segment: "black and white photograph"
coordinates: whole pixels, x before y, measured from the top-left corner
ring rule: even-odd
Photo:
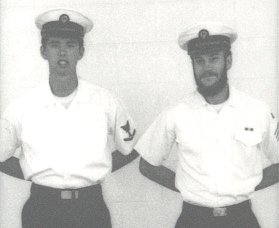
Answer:
[[[279,153],[278,149],[279,133],[278,93],[279,77],[279,53],[278,44],[279,12],[277,0],[92,0],[0,0],[0,228],[279,228]]]

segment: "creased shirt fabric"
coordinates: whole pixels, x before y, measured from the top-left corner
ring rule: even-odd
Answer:
[[[168,157],[172,147],[176,144],[178,153],[178,163],[176,171],[176,186],[181,193],[184,200],[190,203],[210,207],[220,207],[239,203],[250,198],[256,186],[262,180],[262,172],[266,157],[273,163],[278,163],[278,156],[277,143],[274,133],[276,122],[267,105],[260,101],[251,98],[245,94],[231,87],[229,99],[224,104],[219,113],[196,91],[177,104],[163,111],[143,135],[139,140],[135,148],[145,160],[154,165],[159,165]]]
[[[105,177],[111,170],[112,163],[111,158],[111,152],[117,150],[126,155],[130,153],[134,145],[136,140],[134,123],[123,106],[107,90],[91,84],[79,78],[79,82],[76,95],[70,105],[67,109],[53,96],[48,83],[43,83],[9,105],[1,117],[0,154],[0,160],[3,161],[12,156],[17,148],[21,149],[19,155],[21,165],[25,178],[41,185],[58,188],[79,188],[102,182]]]

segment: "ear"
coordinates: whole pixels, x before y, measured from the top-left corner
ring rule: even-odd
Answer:
[[[41,46],[40,48],[40,52],[42,57],[47,60],[46,51],[45,52],[45,47]]]
[[[84,51],[85,51],[84,47],[80,47],[79,50],[79,60],[82,59],[83,55],[84,55]]]
[[[230,54],[229,53],[226,57],[226,69],[229,70],[231,68],[232,64],[232,55]]]

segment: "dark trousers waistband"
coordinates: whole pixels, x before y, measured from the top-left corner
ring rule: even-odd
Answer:
[[[111,220],[109,211],[102,196],[101,185],[97,185],[76,189],[63,189],[51,188],[35,184],[32,184],[31,189],[31,196],[26,202],[22,210],[22,227],[25,228],[79,228],[90,228],[94,227],[99,228],[111,228]],[[78,198],[76,198],[76,193],[78,193]]]
[[[32,183],[31,190],[31,197],[35,197],[40,199],[42,200],[46,199],[47,200],[76,200],[89,199],[89,197],[92,199],[102,197],[102,188],[100,184],[90,186],[81,188],[73,189],[65,189],[53,188]]]
[[[248,200],[241,203],[233,205],[222,207],[218,207],[214,208],[206,207],[195,205],[185,202],[183,202],[183,211],[187,211],[187,213],[191,213],[198,214],[201,216],[208,217],[215,216],[215,217],[231,215],[232,214],[237,214],[242,213],[246,211],[251,209],[251,205],[250,200]]]

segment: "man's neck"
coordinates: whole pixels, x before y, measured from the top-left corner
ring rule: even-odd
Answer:
[[[215,105],[221,104],[223,103],[228,99],[229,95],[229,87],[227,84],[220,92],[215,95],[211,96],[206,96],[204,97],[207,102],[207,103]]]
[[[54,78],[56,77],[51,77],[49,78],[49,82],[52,93],[56,96],[61,97],[65,97],[69,95],[74,92],[78,85],[78,80],[76,74],[74,77],[70,77],[66,80],[58,80]]]

